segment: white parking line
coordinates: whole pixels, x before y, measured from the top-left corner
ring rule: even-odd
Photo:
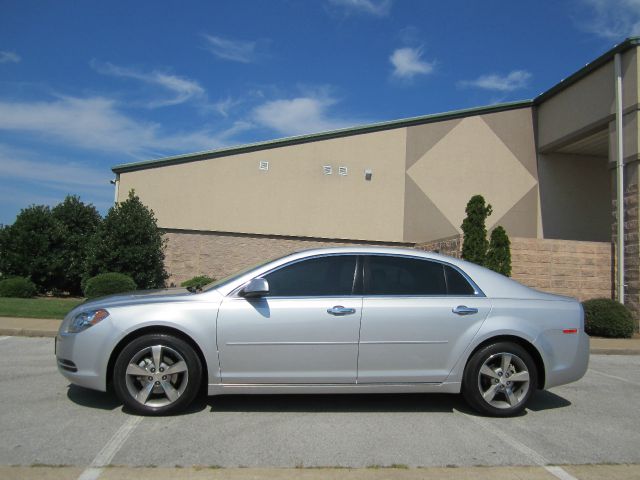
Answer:
[[[8,340],[9,339],[13,337],[7,336],[2,336],[1,338],[0,336],[0,341]]]
[[[138,424],[142,421],[143,417],[130,417],[118,430],[104,446],[96,456],[87,469],[85,469],[77,480],[94,480],[98,479],[104,469],[111,461],[124,444]]]
[[[549,465],[550,462],[545,457],[516,439],[507,433],[503,431],[481,418],[467,414],[454,410],[456,412],[477,424],[487,431],[511,446],[530,459],[535,464],[541,467],[560,480],[579,480],[560,467]]]
[[[640,386],[640,382],[635,382],[618,376],[612,375],[590,368],[589,371],[596,373],[600,375],[620,381],[631,384],[631,385]]]

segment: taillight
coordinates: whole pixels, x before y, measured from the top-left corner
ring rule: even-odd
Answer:
[[[578,331],[577,327],[572,329],[563,329],[562,332],[564,334],[576,334]]]

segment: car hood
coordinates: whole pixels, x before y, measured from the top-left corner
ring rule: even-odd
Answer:
[[[160,303],[170,303],[196,300],[203,293],[192,293],[184,288],[168,288],[166,289],[144,290],[128,292],[87,300],[72,310],[69,314],[75,313],[81,311],[103,308],[107,309],[113,307]],[[205,294],[207,295],[216,294],[213,290]]]

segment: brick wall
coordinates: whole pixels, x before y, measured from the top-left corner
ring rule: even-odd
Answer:
[[[520,238],[515,237],[511,239],[512,271],[512,278],[524,284],[537,289],[554,293],[576,297],[581,300],[600,297],[612,298],[611,244],[607,242],[592,242],[561,240]],[[460,257],[462,243],[461,236],[420,245],[416,248],[427,250],[438,251],[443,254]]]
[[[380,243],[339,241],[309,238],[204,232],[165,230],[165,236],[167,243],[165,266],[170,276],[166,284],[179,286],[181,282],[189,279],[196,275],[206,275],[219,279],[245,268],[300,250],[323,247],[355,245],[383,245]],[[387,244],[391,246],[413,246],[405,244]]]

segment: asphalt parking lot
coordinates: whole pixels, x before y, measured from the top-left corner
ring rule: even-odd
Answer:
[[[229,396],[201,399],[186,415],[162,418],[143,418],[126,414],[114,396],[73,387],[56,371],[52,338],[1,337],[0,346],[3,367],[0,371],[0,466],[64,465],[78,467],[116,465],[143,467],[205,466],[234,467],[366,467],[395,465],[413,467],[602,464],[640,464],[640,356],[616,356],[592,355],[588,374],[577,383],[537,393],[526,413],[516,418],[498,419],[480,417],[471,412],[457,395]]]

